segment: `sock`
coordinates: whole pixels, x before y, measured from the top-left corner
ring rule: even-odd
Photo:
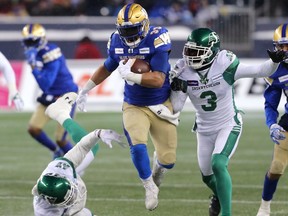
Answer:
[[[267,175],[267,173],[266,173],[264,181],[264,183],[262,195],[262,199],[266,201],[268,201],[272,200],[274,192],[276,191],[277,186],[279,179],[273,180],[269,179]]]
[[[138,172],[139,177],[142,179],[146,179],[150,176],[151,176],[150,160],[149,157],[147,150],[147,148],[145,144],[138,144],[130,147],[130,152],[132,160]]]
[[[73,148],[73,145],[68,141],[65,145],[60,147],[63,152],[66,153],[71,149]]]
[[[222,216],[231,216],[231,209],[232,189],[232,183],[230,175],[227,169],[227,167],[229,160],[227,156],[220,154],[214,154],[212,158],[212,168],[215,176],[216,182],[217,195],[220,203],[221,207]]]
[[[202,176],[202,181],[211,189],[215,196],[216,195],[218,197],[216,186],[216,179],[214,174],[213,174],[209,176],[203,176],[203,173]]]
[[[81,138],[88,134],[88,132],[80,126],[77,122],[70,118],[69,118],[65,120],[62,125],[69,134],[74,142],[77,143],[81,140]]]
[[[42,132],[40,134],[36,136],[31,136],[44,146],[48,148],[49,149],[54,152],[57,148],[57,145],[48,137],[44,131],[40,131]]]

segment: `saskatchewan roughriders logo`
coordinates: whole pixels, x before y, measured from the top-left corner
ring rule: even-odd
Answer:
[[[216,32],[211,32],[209,35],[209,42],[208,40],[209,46],[213,41],[214,44],[218,42],[219,42],[219,39],[220,41],[218,34],[217,36]]]

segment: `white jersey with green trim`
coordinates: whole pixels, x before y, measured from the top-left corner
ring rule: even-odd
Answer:
[[[185,65],[183,59],[178,60],[174,68],[183,68],[177,73],[180,74],[178,78],[187,81],[188,86],[187,93],[184,93],[180,91],[172,91],[171,96],[173,107],[175,112],[182,110],[187,97],[189,97],[196,111],[196,126],[197,132],[211,132],[227,126],[227,123],[235,116],[238,111],[234,99],[234,83],[237,79],[247,77],[264,77],[273,73],[279,65],[269,60],[260,65],[249,66],[239,63],[237,56],[230,51],[222,50],[217,55],[211,67],[200,73]]]

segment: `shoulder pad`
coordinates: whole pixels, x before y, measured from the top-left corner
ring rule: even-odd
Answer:
[[[221,65],[226,65],[227,67],[231,64],[237,59],[238,59],[236,55],[232,52],[227,50],[223,50],[219,52],[216,59],[217,63]]]

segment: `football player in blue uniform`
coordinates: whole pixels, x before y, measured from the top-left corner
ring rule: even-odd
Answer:
[[[270,135],[273,142],[275,143],[274,148],[273,158],[269,169],[265,176],[264,180],[264,184],[262,194],[262,198],[261,205],[257,214],[257,216],[270,216],[270,206],[272,199],[277,187],[278,182],[281,176],[284,172],[287,166],[288,160],[288,153],[287,155],[288,147],[288,103],[285,104],[285,112],[278,122],[279,113],[277,110],[283,92],[286,97],[288,92],[288,58],[287,60],[282,61],[274,74],[266,79],[265,79],[268,85],[264,93],[265,101],[265,106],[266,124],[270,130]],[[273,44],[276,51],[284,51],[287,57],[288,55],[288,23],[281,25],[275,30],[273,40]]]
[[[117,69],[121,76],[125,81],[123,109],[123,123],[125,134],[130,146],[130,152],[132,160],[145,189],[145,203],[146,209],[151,210],[155,209],[158,205],[158,199],[159,187],[165,172],[169,169],[173,168],[176,158],[177,135],[176,126],[178,123],[178,115],[173,113],[172,106],[169,98],[170,94],[169,75],[170,65],[168,61],[171,48],[171,41],[167,29],[163,27],[158,27],[150,26],[148,16],[144,8],[138,4],[133,3],[126,5],[119,11],[116,24],[117,31],[112,34],[107,44],[108,56],[103,65],[99,67],[88,81],[80,92],[77,99],[77,105],[80,110],[84,111],[88,92],[97,85],[101,83]],[[131,72],[131,65],[134,59],[141,59],[146,61],[150,64],[151,71],[146,73],[139,74]],[[149,155],[147,150],[148,136],[149,134],[155,149],[153,160],[153,169],[151,172]]]
[[[24,51],[25,56],[28,63],[31,67],[32,73],[42,92],[41,96],[37,97],[38,105],[29,122],[29,127],[28,132],[33,138],[53,152],[53,157],[58,157],[69,151],[73,146],[66,138],[67,134],[61,125],[58,125],[56,129],[56,142],[52,141],[43,130],[44,127],[50,119],[45,113],[47,106],[56,101],[58,97],[68,92],[78,92],[78,86],[74,83],[73,78],[66,64],[66,60],[58,46],[47,41],[45,28],[39,24],[26,24],[22,31]],[[71,118],[74,114],[74,110],[71,111]]]

